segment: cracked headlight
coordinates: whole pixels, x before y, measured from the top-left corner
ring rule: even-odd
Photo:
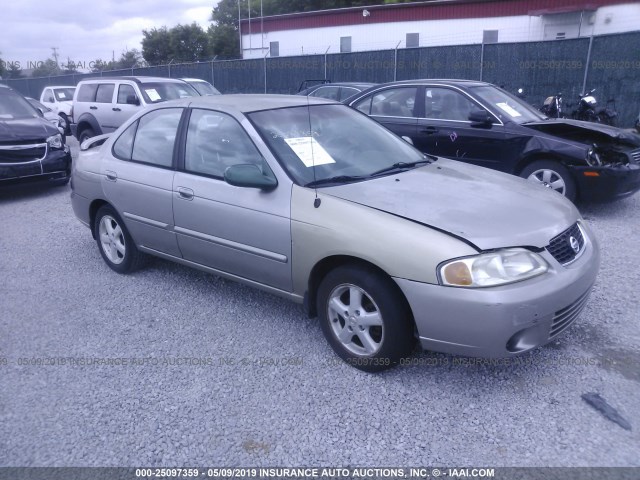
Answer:
[[[494,252],[481,254],[474,256],[450,260],[441,264],[438,268],[438,275],[442,285],[471,288],[495,286],[517,282],[537,276],[547,271],[548,267],[547,263],[540,255],[523,248],[511,248]]]
[[[61,134],[57,134],[47,138],[47,143],[50,149],[62,149],[63,147],[62,137]]]

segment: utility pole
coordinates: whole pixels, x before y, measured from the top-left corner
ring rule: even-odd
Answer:
[[[243,58],[243,48],[242,41],[241,20],[241,11],[240,0],[238,0],[238,24],[239,40],[239,44],[240,58]]]
[[[59,56],[57,51],[59,47],[51,47],[51,48],[53,51],[53,57],[54,57],[57,68],[59,69],[58,56]]]

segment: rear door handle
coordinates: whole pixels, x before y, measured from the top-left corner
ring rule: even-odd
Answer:
[[[429,127],[424,127],[420,129],[420,132],[428,134],[428,135],[433,134],[438,132],[438,128],[437,128],[433,126],[427,126]]]
[[[188,188],[182,187],[178,187],[177,190],[179,198],[186,200],[192,200],[194,196],[194,194],[193,190]]]
[[[90,106],[89,108],[93,110],[97,110],[98,107],[96,106]]]
[[[117,173],[113,171],[105,171],[105,174],[108,180],[113,181],[117,181]]]
[[[112,108],[112,110],[117,112],[121,111],[121,109],[117,107],[113,107],[115,108]]]

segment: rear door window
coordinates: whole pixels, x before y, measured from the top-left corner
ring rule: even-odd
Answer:
[[[99,84],[96,94],[96,103],[111,103],[113,98],[113,94],[115,86],[114,84]]]
[[[75,101],[80,102],[93,102],[95,101],[97,89],[99,84],[84,84],[79,87],[79,89],[77,97]]]
[[[133,146],[132,156],[132,160],[164,167],[171,167],[173,162],[173,152],[178,128],[183,110],[182,108],[166,108],[152,111],[139,119]],[[123,143],[123,150],[127,147]]]

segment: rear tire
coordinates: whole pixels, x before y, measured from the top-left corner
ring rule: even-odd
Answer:
[[[133,272],[140,267],[144,259],[144,255],[138,251],[124,223],[114,209],[108,205],[104,205],[97,211],[94,223],[94,230],[98,248],[104,260],[111,269],[122,274]]]
[[[409,355],[414,345],[413,324],[409,307],[397,286],[391,279],[370,268],[356,265],[348,265],[339,267],[328,273],[319,286],[317,309],[322,330],[328,342],[338,356],[351,366],[366,372],[378,372],[395,366],[400,359]]]
[[[541,160],[533,162],[525,167],[520,174],[521,177],[541,184],[561,194],[573,202],[576,197],[576,187],[575,182],[566,167],[555,161],[549,160]]]

